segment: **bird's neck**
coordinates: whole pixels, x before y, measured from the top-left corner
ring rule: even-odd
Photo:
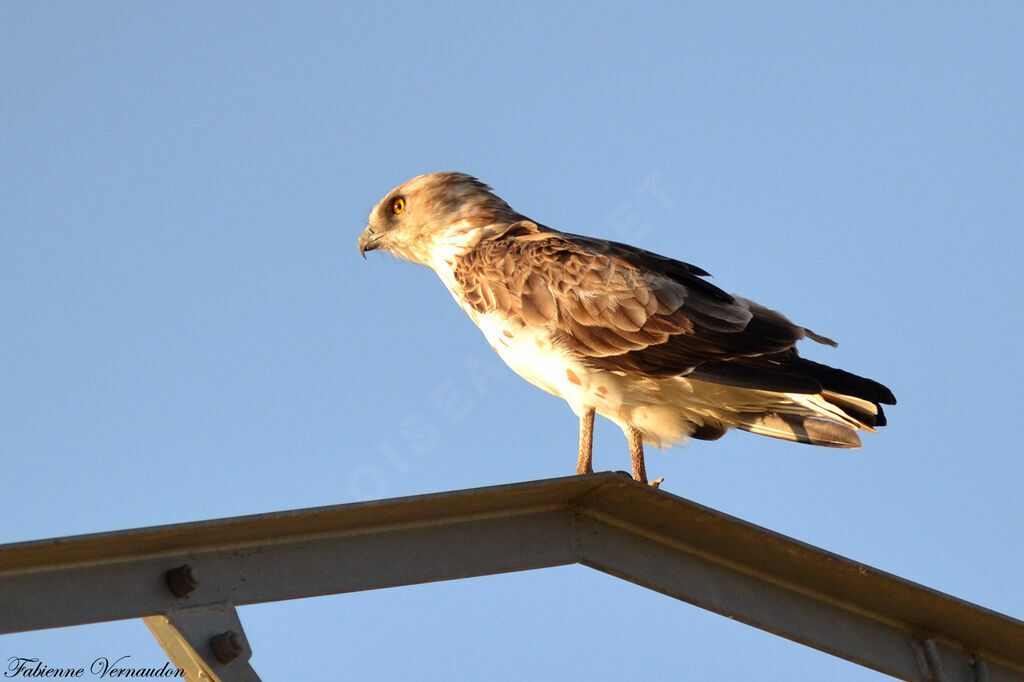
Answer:
[[[501,237],[510,228],[510,223],[474,224],[468,221],[459,221],[432,235],[429,244],[415,260],[435,270],[447,285],[458,260],[474,249],[483,241]]]

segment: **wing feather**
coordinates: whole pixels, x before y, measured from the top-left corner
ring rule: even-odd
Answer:
[[[485,240],[460,259],[455,275],[471,306],[481,313],[496,310],[520,317],[525,325],[548,328],[571,351],[596,367],[660,377],[685,374],[704,362],[758,356],[786,350],[805,334],[802,329],[775,312],[726,293],[702,279],[707,274],[699,268],[618,243],[560,233],[523,221],[493,239]]]

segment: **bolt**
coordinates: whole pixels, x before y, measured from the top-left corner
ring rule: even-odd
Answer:
[[[165,575],[166,584],[173,595],[179,598],[183,598],[193,591],[197,587],[197,582],[192,573],[191,567],[187,564],[175,568],[167,571]]]
[[[210,643],[210,647],[215,658],[223,664],[228,663],[238,657],[244,651],[244,642],[240,634],[230,630],[222,633],[211,638]]]

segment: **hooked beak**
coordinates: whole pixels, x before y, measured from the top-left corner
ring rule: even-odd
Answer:
[[[368,225],[359,237],[357,245],[360,253],[365,260],[365,252],[378,249],[383,235],[379,233],[375,233]]]

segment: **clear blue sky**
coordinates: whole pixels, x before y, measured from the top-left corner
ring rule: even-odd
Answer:
[[[0,543],[553,477],[574,471],[577,422],[566,406],[507,371],[430,271],[377,254],[360,260],[355,245],[369,209],[388,189],[421,172],[454,169],[478,175],[521,212],[556,228],[631,242],[705,267],[721,287],[753,298],[840,342],[839,349],[806,348],[808,356],[877,378],[899,397],[888,427],[854,452],[815,449],[741,434],[648,455],[648,471],[673,493],[1016,617],[1024,617],[1024,459],[1021,455],[1022,221],[1024,214],[1024,8],[1018,3],[708,3],[671,9],[646,5],[499,8],[487,3],[446,4],[6,2],[0,8],[0,429],[4,483],[0,501]],[[522,679],[881,679],[874,673],[579,566],[240,609],[258,670],[267,680]],[[132,621],[0,637],[0,658],[35,655],[56,666],[127,654],[140,663],[164,660],[141,622]],[[598,470],[629,468],[625,441],[615,426],[598,426],[595,456]],[[436,393],[463,391],[464,410],[439,409]],[[466,364],[494,369],[480,390]],[[661,194],[637,191],[653,178]]]

